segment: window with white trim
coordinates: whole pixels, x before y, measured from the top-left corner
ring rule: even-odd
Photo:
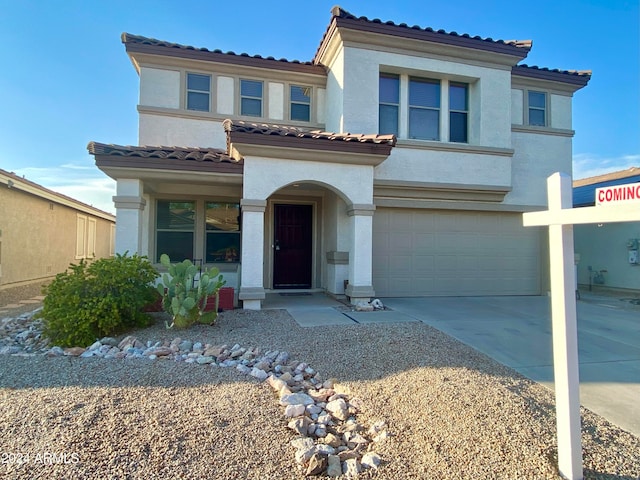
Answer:
[[[407,74],[380,72],[379,79],[379,117],[378,130],[380,134],[395,134],[398,138],[459,143],[468,143],[470,134],[470,83],[443,78],[434,78],[411,76]]]
[[[191,110],[209,112],[210,108],[211,76],[202,74],[191,73],[187,73],[186,78],[186,109]]]
[[[528,91],[527,99],[528,105],[528,124],[534,126],[547,126],[547,96],[545,92],[533,91]]]
[[[312,87],[295,85],[290,85],[290,120],[309,122],[311,115],[311,97]]]
[[[239,254],[240,250],[240,207],[239,203],[220,202],[205,202],[205,260],[207,263],[218,262],[239,262],[240,258]]]
[[[449,142],[468,143],[468,85],[463,83],[451,82],[449,85]]]
[[[441,103],[440,94],[440,80],[417,78],[412,77],[409,81],[409,139],[434,140],[440,140],[440,107]]]
[[[156,200],[156,239],[155,258],[158,263],[161,255],[165,253],[170,257],[172,262],[180,262],[186,259],[194,260],[198,259],[207,263],[236,263],[240,261],[241,232],[240,227],[240,202],[205,200]]]
[[[393,134],[397,136],[399,132],[400,90],[400,79],[398,75],[381,73],[379,79],[379,134]]]
[[[263,94],[263,81],[240,79],[240,115],[260,117],[263,116],[262,108]]]
[[[196,205],[194,201],[180,201],[158,200],[156,212],[156,259],[159,263],[161,254],[165,253],[175,262],[180,262],[186,259],[194,259],[194,252]]]

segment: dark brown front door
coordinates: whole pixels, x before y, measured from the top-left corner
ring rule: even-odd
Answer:
[[[291,288],[311,288],[312,266],[312,205],[299,205],[277,204],[274,207],[275,227],[274,256],[274,288],[278,289]]]

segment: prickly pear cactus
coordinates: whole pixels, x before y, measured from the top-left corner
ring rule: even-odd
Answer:
[[[162,275],[162,283],[158,285],[158,291],[163,297],[163,307],[166,312],[172,315],[172,324],[167,324],[167,328],[185,328],[196,322],[212,324],[217,316],[217,308],[213,311],[206,311],[208,297],[216,295],[219,289],[226,283],[218,269],[214,267],[208,270],[205,268],[198,279],[198,270],[189,259],[180,263],[172,264],[168,255],[162,254],[160,260],[162,265],[166,267],[169,272]]]

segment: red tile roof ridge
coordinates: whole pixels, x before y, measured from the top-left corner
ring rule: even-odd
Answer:
[[[603,182],[612,180],[616,180],[635,176],[640,175],[640,167],[631,167],[627,169],[611,172],[595,176],[579,179],[573,181],[573,187],[577,187],[595,184]]]
[[[262,123],[252,123],[239,120],[226,119],[223,124],[226,133],[235,132],[253,133],[267,135],[294,136],[301,138],[309,138],[329,140],[356,141],[363,143],[367,143],[388,144],[395,147],[396,141],[396,136],[388,134],[360,134],[329,132],[318,129],[313,130],[296,127]]]
[[[557,73],[564,74],[580,76],[585,77],[592,77],[592,70],[569,70],[553,69],[545,67],[541,67],[533,65],[520,64],[513,67],[515,69],[524,69],[537,70],[547,72]]]
[[[218,162],[222,161],[233,162],[237,161],[229,156],[226,151],[217,148],[199,147],[161,146],[136,146],[126,145],[108,144],[92,141],[86,146],[89,153],[93,155],[132,156],[136,156],[146,158],[171,158],[189,160],[205,161],[205,160]]]

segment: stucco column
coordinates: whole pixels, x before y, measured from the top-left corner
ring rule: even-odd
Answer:
[[[241,199],[242,223],[241,274],[241,284],[238,298],[243,301],[243,309],[261,310],[261,301],[265,298],[265,291],[263,286],[264,254],[264,214],[267,200]]]
[[[118,179],[116,190],[117,195],[112,197],[116,210],[116,234],[115,249],[117,253],[123,254],[127,251],[130,256],[135,253],[144,254],[142,247],[143,213],[146,205],[146,201],[143,197],[143,182],[136,179]]]
[[[354,204],[348,208],[347,214],[350,218],[351,228],[351,243],[349,257],[349,283],[345,292],[352,304],[365,303],[369,301],[375,294],[372,284],[372,234],[373,216],[375,209],[375,205],[371,204]]]

